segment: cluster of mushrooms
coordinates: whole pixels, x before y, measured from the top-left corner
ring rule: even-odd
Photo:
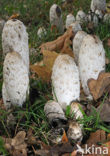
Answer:
[[[67,121],[65,114],[66,108],[69,104],[71,108],[70,113],[74,114],[72,122],[69,123],[69,128],[67,132],[68,138],[77,141],[81,141],[83,137],[83,125],[77,122],[79,118],[83,119],[83,115],[80,108],[81,104],[79,103],[80,99],[80,85],[81,83],[85,94],[87,95],[88,99],[92,100],[93,98],[89,91],[88,84],[88,80],[91,78],[97,79],[100,72],[105,70],[105,51],[102,43],[100,39],[96,36],[90,35],[83,31],[82,30],[81,25],[82,21],[93,20],[96,22],[96,18],[102,18],[102,16],[108,16],[104,13],[106,6],[105,0],[91,0],[91,9],[94,13],[94,17],[92,18],[91,14],[86,15],[83,11],[79,11],[76,16],[76,21],[74,16],[71,14],[68,15],[66,21],[66,28],[68,29],[69,26],[71,26],[75,34],[73,41],[73,48],[74,58],[66,54],[58,56],[55,61],[53,66],[51,79],[52,81],[52,88],[53,100],[46,103],[44,109],[46,115],[50,123],[57,127],[60,126],[59,123]],[[22,106],[26,99],[29,94],[29,56],[28,35],[26,31],[26,28],[22,22],[16,19],[10,19],[5,23],[2,34],[2,43],[4,59],[3,72],[3,84],[2,91],[3,101],[5,106],[7,110],[12,106],[10,105],[17,106]],[[61,11],[60,7],[54,3],[50,9],[50,21],[51,25],[56,26],[61,33],[63,33],[64,29]],[[43,28],[38,29],[38,36],[41,37],[42,33],[46,34],[46,30]],[[98,14],[98,16],[95,15]]]
[[[50,123],[55,129],[61,127],[63,128],[61,122],[65,124],[67,120],[65,113],[67,106],[70,106],[70,115],[74,114],[73,115],[72,121],[69,122],[67,133],[68,138],[76,142],[81,142],[83,138],[83,126],[80,121],[79,123],[77,119],[83,119],[82,109],[83,107],[80,103],[80,87],[81,85],[88,100],[93,100],[93,98],[90,92],[88,85],[88,81],[92,78],[96,80],[98,78],[99,74],[101,71],[105,71],[105,52],[102,41],[95,35],[91,35],[86,33],[87,32],[82,31],[81,24],[89,19],[91,21],[92,19],[96,27],[97,24],[96,21],[98,22],[98,19],[103,17],[106,8],[106,4],[105,0],[92,0],[91,3],[91,8],[92,12],[87,15],[82,11],[78,11],[76,18],[71,14],[67,15],[66,22],[66,29],[68,29],[71,25],[73,31],[75,35],[73,39],[73,50],[74,58],[73,58],[67,54],[63,54],[58,56],[55,61],[53,66],[51,79],[52,81],[52,88],[53,100],[46,103],[44,109],[46,115]],[[64,30],[62,19],[61,10],[59,6],[55,4],[50,8],[50,22],[52,26],[55,25],[60,32],[63,32]],[[59,139],[60,143],[61,139]]]

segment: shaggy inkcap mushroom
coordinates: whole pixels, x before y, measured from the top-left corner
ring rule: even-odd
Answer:
[[[28,69],[29,69],[29,54],[28,39],[28,35],[26,31],[26,28],[22,22],[16,19],[11,19],[13,20],[8,20],[4,26],[2,34],[2,40],[3,54],[5,55],[9,52],[15,51],[19,53],[22,57]]]
[[[77,142],[81,142],[83,137],[82,128],[80,124],[78,122],[70,121],[69,126],[69,128],[67,132],[67,135],[70,140]]]
[[[69,26],[74,22],[75,22],[75,18],[72,14],[68,14],[70,15],[67,15],[66,20],[66,28],[67,30]]]
[[[62,17],[61,9],[57,4],[53,4],[50,9],[50,14],[49,12],[50,19],[50,23],[52,26],[56,26],[61,34],[62,33],[64,32],[64,29]]]
[[[103,21],[109,23],[110,23],[110,13],[108,13],[104,15],[104,17]]]
[[[46,35],[46,31],[44,27],[40,27],[37,32],[38,37],[41,38],[45,36]]]
[[[81,26],[78,21],[73,22],[70,26],[71,26],[74,33],[76,33],[81,30],[82,30]]]
[[[86,23],[86,14],[81,10],[80,9],[77,13],[76,17],[76,21],[79,21],[80,24],[84,23],[85,21]]]
[[[73,49],[74,57],[76,64],[78,64],[79,54],[80,49],[82,42],[84,38],[87,34],[86,32],[82,31],[78,31],[75,36],[73,40]]]
[[[70,113],[74,118],[75,119],[77,120],[79,118],[83,118],[83,115],[80,109],[81,108],[83,107],[79,104],[81,103],[76,102],[72,102],[70,106],[71,110],[70,108]]]
[[[79,67],[80,77],[82,84],[82,86],[86,95],[88,95],[88,98],[92,99],[92,97],[89,90],[87,83],[89,79],[94,78],[92,79],[97,79],[100,72],[104,70],[105,70],[105,51],[103,47],[103,45],[100,39],[96,36],[86,35],[84,38],[82,43],[81,46],[79,54]]]
[[[62,129],[63,122],[64,124],[67,120],[63,111],[60,105],[56,102],[52,100],[49,101],[45,104],[44,111],[51,125],[56,128],[56,127],[60,128],[61,127]]]
[[[100,19],[104,18],[103,17],[102,11],[100,10],[96,10],[95,13],[98,17]]]
[[[62,109],[64,109],[65,110],[67,105],[70,105],[71,101],[79,99],[80,94],[80,90],[79,73],[78,68],[75,63],[73,58],[68,55],[64,54],[66,55],[60,55],[57,57],[53,66],[52,73],[52,81],[53,95],[55,100],[61,105]]]
[[[97,9],[102,11],[105,12],[106,8],[106,0],[91,0],[91,8],[92,12],[95,12]]]
[[[28,71],[27,67],[24,62],[20,54],[16,52],[11,52],[7,54],[4,61],[3,70],[3,84],[2,93],[4,104],[7,109],[10,108],[11,105],[16,106],[22,106],[25,101],[27,96],[29,92],[29,82]]]

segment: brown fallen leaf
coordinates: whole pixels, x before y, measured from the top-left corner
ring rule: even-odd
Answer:
[[[11,17],[10,16],[8,20],[15,19],[19,17],[20,15],[17,13],[13,14]]]
[[[102,142],[101,143],[105,142],[106,138],[106,135],[104,130],[98,130],[95,132],[91,133],[89,138],[86,143],[87,145],[88,143],[88,147],[93,145],[97,145],[98,142]]]
[[[71,39],[72,39],[74,35],[72,29],[72,27],[70,27],[63,35],[59,37],[55,40],[50,42],[44,43],[40,46],[41,50],[42,53],[44,50],[55,51],[57,51],[68,54],[68,55],[73,56],[73,53],[71,48],[70,47],[72,43],[71,44]]]
[[[62,137],[62,142],[65,143],[69,142],[69,141],[66,134],[65,129]]]
[[[43,52],[42,50],[43,56],[43,61],[42,61],[39,63],[35,63],[35,64],[30,66],[30,68],[32,72],[33,73],[37,74],[37,75],[40,79],[41,77],[43,81],[48,82],[51,80],[51,76],[52,70],[53,65],[56,58],[59,54],[53,51],[53,52],[45,50]]]
[[[20,131],[20,133],[19,131],[15,137],[11,139],[12,138],[3,138],[5,144],[5,148],[7,149],[10,154],[10,155],[15,156],[27,156],[27,144],[25,142],[26,133],[24,131]]]
[[[110,73],[101,72],[99,75],[97,80],[93,79],[89,79],[88,82],[88,86],[90,90],[90,92],[92,95],[94,99],[95,100],[99,99],[105,92],[109,92],[110,90]]]
[[[44,66],[32,65],[30,67],[32,72],[34,72],[39,76],[37,77],[42,78],[43,81],[49,82],[50,81],[51,73],[48,67]]]
[[[100,119],[105,122],[110,122],[110,102],[108,100],[106,101],[97,107],[97,112],[100,112]]]
[[[43,53],[43,62],[45,66],[47,66],[50,71],[52,71],[52,68],[55,60],[59,54],[53,51],[49,51],[45,50],[41,53]]]

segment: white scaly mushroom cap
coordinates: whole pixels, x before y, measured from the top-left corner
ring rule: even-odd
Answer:
[[[78,21],[76,21],[69,26],[72,26],[72,29],[74,33],[76,33],[81,30],[82,30],[81,26]]]
[[[103,17],[102,11],[100,10],[96,10],[95,13],[98,17],[100,19],[104,18]]]
[[[3,54],[5,55],[9,52],[15,51],[19,53],[22,57],[24,61],[27,66],[28,70],[29,68],[29,54],[28,39],[28,35],[26,31],[26,28],[22,22],[16,19],[11,19],[13,20],[8,20],[5,25],[3,29],[2,36],[2,40]]]
[[[46,35],[46,31],[44,27],[40,27],[37,32],[38,37],[41,38]]]
[[[27,67],[22,59],[21,55],[19,53],[15,52],[10,52],[12,53],[8,53],[5,58],[3,68],[3,83],[4,83],[2,91],[4,104],[7,107],[5,108],[9,108],[10,106],[10,102],[9,105],[7,101],[10,101],[12,105],[21,106],[22,106],[26,99],[27,95],[29,92],[29,82],[28,71]]]
[[[81,24],[86,21],[86,14],[81,10],[80,9],[77,13],[76,17],[76,21],[80,21],[78,22]]]
[[[75,18],[72,14],[68,14],[70,15],[67,15],[66,20],[66,28],[67,30],[69,26],[74,22],[75,22]]]
[[[64,119],[65,121],[65,118],[66,120],[65,115],[61,107],[56,101],[51,100],[49,101],[45,104],[44,111],[46,115],[50,122],[53,120],[51,119],[59,118],[60,119]]]
[[[49,15],[50,17],[50,24],[53,25],[54,25],[58,28],[59,32],[63,33],[64,31],[64,29],[62,17],[61,9],[57,4],[53,4],[50,9]]]
[[[84,38],[87,34],[86,32],[82,31],[78,31],[75,36],[73,40],[73,49],[74,57],[76,64],[78,64],[79,54],[80,49],[82,42]]]
[[[87,83],[87,82],[90,78],[97,79],[99,74],[102,70],[105,70],[105,51],[103,47],[103,45],[100,39],[96,36],[86,35],[84,38],[82,43],[81,46],[79,54],[79,68],[80,76],[82,84],[83,89],[86,95],[87,95],[92,99]]]
[[[79,124],[78,123],[78,122],[71,121],[69,124],[69,128],[67,132],[67,135],[69,139],[77,142],[81,142],[83,137],[82,128],[83,127]]]
[[[106,0],[92,0],[91,3],[91,8],[92,12],[95,12],[98,8],[98,10],[105,11],[106,9]]]
[[[74,100],[79,100],[80,92],[80,88],[79,73],[78,68],[75,63],[73,58],[68,55],[64,54],[66,55],[60,55],[57,57],[53,66],[52,73],[52,75],[51,80],[52,78],[53,93],[54,99],[58,101],[58,102],[65,111],[67,105],[70,105],[70,102]]]
[[[81,120],[83,117],[83,115],[80,109],[81,107],[80,103],[76,102],[72,102],[70,106],[71,106],[70,112],[71,116],[72,114],[75,120],[76,118],[76,120],[80,118]]]
[[[104,15],[104,17],[103,21],[105,22],[109,22],[110,24],[110,13],[108,13]]]

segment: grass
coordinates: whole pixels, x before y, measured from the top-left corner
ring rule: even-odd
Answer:
[[[42,55],[39,52],[39,46],[44,42],[51,41],[57,38],[60,34],[56,34],[51,32],[50,30],[49,15],[49,9],[52,4],[53,4],[52,0],[19,0],[9,0],[11,1],[4,0],[0,0],[0,13],[1,18],[7,20],[11,15],[15,13],[19,13],[20,15],[19,19],[27,26],[27,30],[29,34],[29,47],[31,48],[35,48],[36,52],[36,54],[30,56],[31,65],[37,61],[39,61],[42,59]],[[30,100],[27,100],[27,101],[23,109],[19,109],[13,113],[16,115],[17,121],[18,123],[16,128],[16,132],[20,129],[24,129],[28,131],[29,128],[32,127],[36,136],[40,137],[40,138],[43,142],[48,143],[48,132],[49,128],[46,117],[43,110],[44,106],[47,101],[48,100],[52,99],[51,89],[51,85],[43,83],[40,79],[36,80],[31,79],[30,82]],[[76,15],[77,11],[82,8],[86,13],[89,9],[90,3],[91,0],[74,0],[74,4],[65,6],[62,4],[62,0],[55,0],[54,3],[55,3],[59,4],[62,8],[63,18],[64,21],[66,16],[66,15],[71,12],[75,15]],[[110,36],[110,33],[109,29],[110,25],[106,23],[101,23],[94,31],[95,34],[99,36],[104,43],[104,47],[106,51],[106,55],[109,59],[110,57],[110,49],[107,45],[107,40]],[[99,115],[92,115],[88,117],[85,113],[83,122],[86,131],[93,131],[99,128],[103,129],[105,128],[109,133],[109,128],[107,128],[104,124],[100,123],[98,116]],[[0,114],[2,114],[0,117],[0,125],[1,129],[0,131],[2,135],[8,135],[7,132],[11,133],[6,125],[6,120],[7,112],[0,110]],[[3,70],[2,52],[1,37],[0,38],[0,99],[2,95],[1,95],[3,76],[2,70]],[[37,33],[38,28],[42,26],[44,26],[47,32],[46,36],[40,39],[38,38]],[[107,65],[106,69],[109,73],[110,69],[110,65]],[[69,115],[69,107],[66,112],[67,118]]]

